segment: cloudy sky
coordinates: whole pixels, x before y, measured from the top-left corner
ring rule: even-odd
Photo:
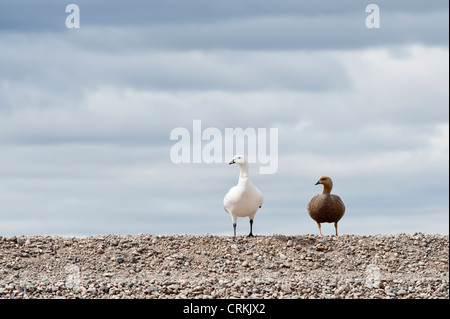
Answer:
[[[366,6],[371,3],[358,0],[339,1],[261,0],[68,1],[52,0],[0,0],[0,236],[40,234],[74,236],[105,234],[205,234],[233,235],[231,220],[222,207],[223,195],[238,181],[239,167],[225,164],[232,158],[223,158],[223,163],[173,164],[169,153],[175,141],[169,139],[172,130],[181,126],[192,132],[193,120],[201,120],[202,129],[212,127],[224,132],[226,128],[278,128],[278,171],[274,174],[259,174],[259,162],[250,164],[250,177],[264,194],[264,205],[255,217],[254,234],[318,234],[317,226],[308,215],[305,205],[322,187],[314,185],[320,175],[332,176],[334,183],[333,192],[340,195],[348,209],[339,226],[340,233],[367,235],[423,232],[449,234],[449,184],[449,3],[441,0],[376,0],[380,10],[380,28],[366,28]],[[65,8],[71,2],[80,7],[80,29],[67,29]],[[248,219],[238,219],[237,234],[248,234]],[[333,234],[333,224],[323,224],[322,233]]]

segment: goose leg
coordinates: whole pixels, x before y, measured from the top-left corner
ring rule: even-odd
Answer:
[[[338,229],[337,231],[338,227],[338,223],[336,221],[334,224],[336,232],[336,236],[338,236]]]
[[[322,236],[321,230],[321,226],[320,223],[317,223],[318,225],[320,236]]]
[[[250,232],[248,236],[249,237],[254,237],[254,235],[252,233],[252,229],[253,221],[254,220],[250,219]]]
[[[235,238],[236,236],[236,223],[233,223],[234,235]]]

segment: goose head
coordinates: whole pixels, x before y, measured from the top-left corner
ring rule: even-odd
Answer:
[[[249,169],[247,160],[245,156],[241,155],[236,155],[229,164],[238,164],[240,167],[240,179],[248,179],[249,173]]]
[[[237,155],[235,156],[234,156],[232,160],[229,164],[229,165],[234,164],[240,164],[238,165],[246,164],[247,162],[247,160],[245,156],[241,155]]]

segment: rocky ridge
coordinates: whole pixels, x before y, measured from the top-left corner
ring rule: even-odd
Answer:
[[[350,299],[359,298],[412,298],[416,299],[449,298],[449,235],[410,234],[364,236],[350,235],[332,236],[302,235],[294,236],[274,235],[249,238],[208,235],[168,235],[160,236],[145,234],[121,236],[115,234],[89,237],[25,236],[0,237],[0,298],[143,298],[147,299],[168,298],[278,298],[315,298]]]

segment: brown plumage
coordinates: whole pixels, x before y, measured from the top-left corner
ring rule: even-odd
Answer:
[[[334,223],[335,228],[336,232],[336,236],[338,235],[337,226],[339,220],[341,219],[345,212],[345,206],[339,196],[332,194],[330,194],[332,189],[333,185],[331,178],[326,176],[321,176],[318,181],[315,185],[321,184],[324,186],[322,194],[319,194],[312,198],[307,207],[309,214],[313,220],[317,222],[319,230],[320,235],[322,235],[321,230],[321,223]]]

